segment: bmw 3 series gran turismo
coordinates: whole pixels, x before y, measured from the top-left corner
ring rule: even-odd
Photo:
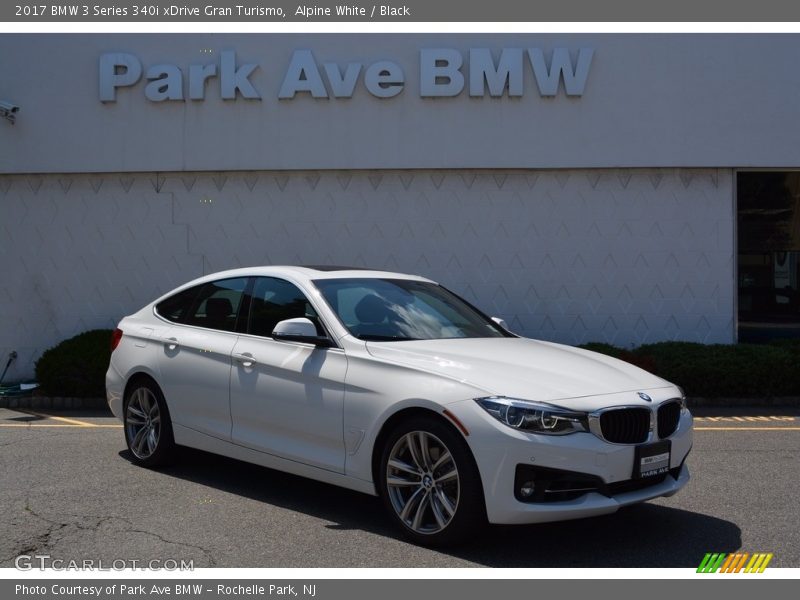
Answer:
[[[106,382],[108,403],[122,423],[132,460],[151,468],[168,462],[176,445],[188,446],[379,496],[393,521],[415,542],[425,544],[452,543],[474,533],[484,523],[517,524],[564,520],[612,513],[621,507],[678,492],[690,480],[685,460],[692,445],[692,421],[681,388],[627,363],[573,347],[520,337],[437,283],[412,275],[337,267],[258,267],[215,273],[187,283],[121,320],[114,334]]]

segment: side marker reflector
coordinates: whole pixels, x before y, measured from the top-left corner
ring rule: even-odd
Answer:
[[[445,409],[442,413],[457,426],[465,436],[470,435],[466,427],[449,411]]]

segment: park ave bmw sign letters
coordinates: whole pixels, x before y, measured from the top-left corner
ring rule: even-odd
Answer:
[[[554,97],[562,90],[568,96],[583,96],[594,52],[591,48],[578,49],[558,48],[548,51],[538,48],[505,48],[498,52],[485,48],[472,48],[465,52],[449,48],[420,49],[419,56],[419,96],[424,97],[456,97],[466,89],[471,97],[524,96],[525,71],[531,72],[541,97]],[[248,99],[261,100],[263,96],[250,79],[260,66],[256,63],[239,63],[234,50],[220,51],[218,62],[188,65],[188,69],[175,64],[163,63],[145,67],[140,59],[129,53],[106,53],[99,57],[99,99],[103,102],[116,102],[119,89],[137,86],[144,78],[144,96],[151,101],[203,101],[208,92],[216,87],[223,100]],[[359,85],[376,98],[393,98],[403,91],[407,81],[404,66],[389,60],[379,60],[370,64],[320,62],[310,50],[295,50],[277,92],[278,99],[289,100],[300,94],[327,99],[351,98]]]

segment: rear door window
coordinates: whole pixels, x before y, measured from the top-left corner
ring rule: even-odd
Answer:
[[[248,281],[246,277],[211,282],[203,285],[190,310],[182,322],[191,325],[212,329],[231,332],[236,331],[237,321],[239,317],[242,300]]]

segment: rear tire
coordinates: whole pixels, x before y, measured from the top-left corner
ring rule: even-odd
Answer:
[[[124,427],[126,442],[134,463],[149,468],[167,465],[174,458],[175,446],[170,417],[163,394],[160,389],[151,379],[140,379],[127,390],[123,405]]]
[[[434,417],[418,416],[406,420],[393,429],[385,441],[382,451],[377,484],[378,491],[391,518],[409,539],[420,545],[431,546],[455,544],[479,533],[486,525],[485,504],[479,471],[469,448],[462,436],[447,424]]]

